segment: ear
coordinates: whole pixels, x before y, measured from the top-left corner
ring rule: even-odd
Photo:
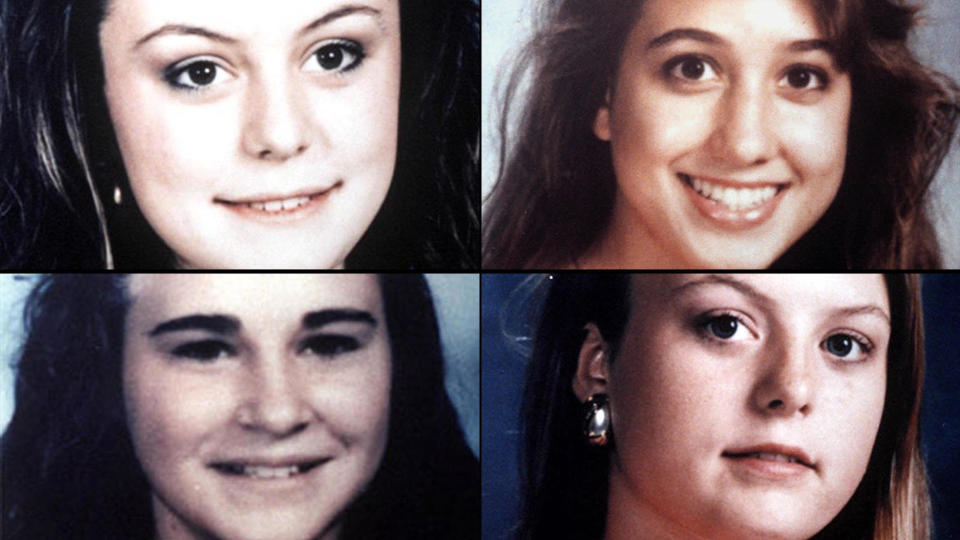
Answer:
[[[579,353],[577,368],[573,378],[572,385],[573,391],[581,402],[594,394],[607,392],[607,385],[609,370],[609,348],[595,323],[588,323],[585,327],[587,334]]]
[[[594,123],[593,130],[597,138],[606,141],[610,141],[611,137],[610,128],[610,91],[608,90],[604,99],[604,104],[598,109]]]

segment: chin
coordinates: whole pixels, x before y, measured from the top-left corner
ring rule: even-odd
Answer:
[[[754,242],[736,242],[720,241],[709,246],[710,249],[704,249],[704,245],[693,245],[688,260],[691,267],[714,269],[764,269],[770,266],[786,249],[779,250],[765,245],[759,245]]]
[[[792,540],[809,539],[825,527],[829,521],[820,522],[812,512],[794,504],[788,506],[763,504],[763,502],[733,509],[718,521],[717,530],[711,532],[710,537],[726,539],[761,539]]]
[[[287,512],[277,513],[273,512],[268,515],[260,513],[252,513],[241,516],[215,531],[210,531],[211,536],[236,540],[298,540],[323,538],[330,524],[326,521],[318,518],[315,514],[310,516],[295,512]]]

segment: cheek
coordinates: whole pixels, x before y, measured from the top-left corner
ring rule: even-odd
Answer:
[[[780,118],[779,123],[790,128],[781,130],[781,136],[784,142],[783,146],[790,162],[805,181],[817,183],[822,186],[829,186],[835,192],[843,177],[846,155],[850,103],[848,94],[844,93],[813,107],[793,107]]]
[[[712,105],[708,97],[681,97],[668,95],[651,83],[642,81],[634,84],[624,84],[619,87],[611,111],[611,145],[618,172],[633,170],[631,174],[645,176],[652,174],[658,166],[667,166],[674,160],[698,147],[706,137],[710,128],[707,111]]]
[[[865,473],[876,438],[881,420],[885,397],[885,377],[881,374],[875,374],[870,378],[858,381],[849,381],[844,384],[835,386],[830,394],[837,397],[829,407],[825,407],[824,413],[821,418],[829,424],[829,432],[823,432],[822,448],[834,450],[835,468],[840,474],[838,482],[842,484],[839,488],[851,495]],[[834,444],[838,440],[847,440],[847,444]]]
[[[635,469],[642,471],[675,471],[690,468],[682,464],[703,444],[707,431],[702,428],[712,411],[729,409],[732,398],[725,393],[726,386],[717,382],[730,379],[711,369],[711,363],[689,361],[703,354],[670,330],[647,324],[642,333],[645,339],[634,339],[633,343],[621,358],[611,377],[611,399],[616,401],[613,422],[617,441],[625,443],[617,449],[630,455],[624,458],[636,464]],[[650,466],[651,462],[660,463],[657,467]]]
[[[338,439],[355,451],[354,456],[368,464],[364,469],[372,472],[382,456],[387,440],[390,411],[391,371],[388,349],[384,348],[375,351],[371,362],[358,363],[355,368],[337,374],[329,373],[303,376],[310,390],[312,407]]]
[[[118,142],[131,186],[144,210],[149,214],[152,206],[158,204],[169,211],[169,203],[165,204],[163,198],[173,195],[182,197],[209,192],[220,180],[239,146],[240,118],[235,106],[230,102],[190,106],[182,103],[177,96],[151,83],[134,83],[121,79],[108,92],[108,100]],[[148,108],[143,103],[152,103]]]
[[[156,478],[158,474],[167,474],[187,457],[193,455],[206,437],[229,421],[233,399],[231,391],[224,386],[210,381],[201,382],[187,378],[170,376],[161,370],[153,370],[145,365],[148,361],[130,359],[124,373],[124,391],[129,427],[136,451],[149,475]]]

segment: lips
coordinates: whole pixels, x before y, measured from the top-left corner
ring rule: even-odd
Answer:
[[[286,194],[268,194],[226,198],[216,197],[213,202],[226,205],[234,210],[257,213],[267,216],[274,215],[294,214],[315,202],[319,202],[342,185],[343,181],[340,180],[328,187],[302,190]]]
[[[791,184],[783,182],[754,182],[748,183],[694,176],[678,172],[677,177],[685,186],[693,207],[703,216],[716,226],[731,230],[742,230],[758,226],[771,218]]]
[[[681,178],[700,195],[716,203],[724,205],[733,211],[745,210],[759,206],[773,198],[785,185],[767,185],[756,187],[738,187],[726,186],[707,179],[680,174]]]
[[[800,465],[810,469],[817,470],[816,464],[812,460],[801,448],[771,443],[767,443],[744,448],[737,448],[724,451],[721,456],[732,459],[740,459],[744,460],[751,459],[758,460],[764,462]]]
[[[306,473],[327,462],[329,458],[316,458],[300,460],[294,459],[270,463],[252,460],[248,461],[230,461],[216,462],[209,464],[212,468],[226,475],[268,480],[275,479],[285,479]]]

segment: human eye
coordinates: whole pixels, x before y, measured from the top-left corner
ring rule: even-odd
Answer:
[[[700,318],[697,325],[702,333],[707,337],[713,339],[718,339],[724,341],[741,341],[754,337],[743,317],[735,313],[724,312],[718,314],[714,313],[706,314]]]
[[[683,55],[672,58],[664,64],[663,69],[664,73],[668,80],[680,81],[689,83],[694,82],[705,82],[715,80],[719,78],[717,71],[709,59],[697,55]]]
[[[801,91],[814,90],[823,90],[827,88],[829,83],[829,77],[825,71],[819,68],[807,65],[796,65],[788,68],[786,72],[778,82],[779,86],[793,90]]]
[[[211,362],[223,358],[236,355],[236,351],[234,347],[223,341],[215,339],[203,339],[201,340],[191,341],[175,346],[171,351],[172,356],[179,358],[204,362]]]
[[[847,361],[860,361],[865,359],[873,349],[871,342],[866,338],[850,332],[838,332],[827,337],[820,345],[822,349],[830,354]]]
[[[365,57],[364,47],[356,41],[343,39],[333,39],[321,42],[318,48],[310,57],[304,67],[306,71],[343,73],[354,69],[359,66]]]
[[[311,354],[322,357],[334,357],[354,351],[360,348],[360,341],[354,337],[340,334],[318,334],[307,338],[302,342],[299,348],[299,352]]]
[[[164,77],[169,84],[176,89],[183,90],[202,90],[214,85],[222,83],[231,76],[227,70],[211,59],[200,58],[202,59],[192,59],[177,63],[165,70]]]

